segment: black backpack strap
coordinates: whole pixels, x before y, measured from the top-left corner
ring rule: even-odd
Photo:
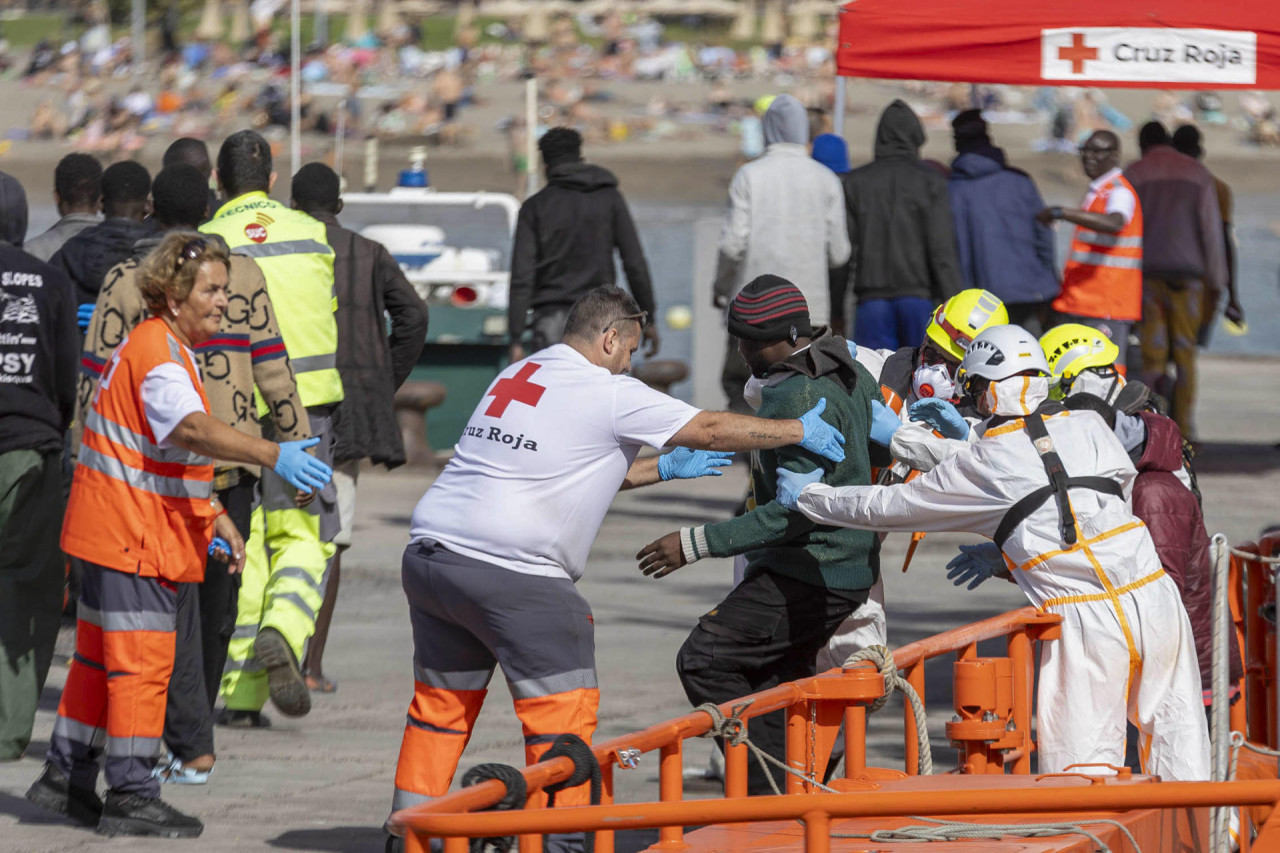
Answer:
[[[1002,519],[993,537],[996,544],[1003,550],[1004,543],[1018,525],[1024,522],[1050,497],[1056,498],[1060,519],[1060,533],[1068,547],[1077,543],[1074,514],[1068,499],[1068,490],[1075,488],[1087,489],[1124,499],[1124,492],[1119,482],[1110,478],[1093,476],[1067,477],[1065,471],[1044,423],[1042,409],[1024,418],[1026,430],[1036,449],[1050,481],[1049,485],[1037,489],[1015,503]]]

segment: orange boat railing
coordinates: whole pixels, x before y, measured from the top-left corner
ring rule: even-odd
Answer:
[[[1276,630],[1274,622],[1263,617],[1263,609],[1269,605],[1274,607],[1276,600],[1271,567],[1262,562],[1232,554],[1230,583],[1232,615],[1244,660],[1245,675],[1242,687],[1244,700],[1232,707],[1232,729],[1246,733],[1249,740],[1275,749],[1280,748],[1280,737],[1276,722]],[[1258,542],[1237,546],[1237,550],[1271,558],[1280,550],[1280,535],[1268,535],[1260,538]]]
[[[443,837],[446,853],[465,853],[468,838],[519,835],[521,853],[538,853],[541,833],[597,831],[597,853],[614,853],[614,831],[658,827],[660,848],[681,849],[685,825],[725,824],[794,819],[804,823],[807,853],[828,853],[831,818],[871,816],[1114,811],[1135,808],[1180,808],[1222,805],[1255,806],[1246,825],[1257,827],[1256,850],[1280,849],[1280,780],[1166,783],[1155,786],[1096,785],[1074,789],[1064,798],[1061,790],[1019,789],[1016,799],[999,790],[955,790],[911,793],[859,790],[857,797],[820,793],[815,784],[791,774],[786,777],[786,793],[807,796],[747,797],[747,745],[728,745],[725,752],[725,798],[683,802],[683,741],[711,733],[714,723],[706,712],[694,712],[593,746],[602,774],[601,806],[490,812],[507,792],[504,783],[492,779],[392,815],[391,824],[405,838],[407,851],[427,851],[426,838]],[[952,685],[956,716],[947,725],[947,738],[958,747],[962,773],[1029,774],[1034,746],[1031,729],[1036,641],[1056,640],[1059,617],[1028,607],[943,632],[895,650],[892,662],[924,702],[926,663],[954,654]],[[885,694],[884,679],[872,664],[865,663],[785,684],[720,707],[744,720],[780,710],[787,710],[786,762],[809,779],[823,778],[842,721],[846,737],[845,779],[866,776],[866,708]],[[1246,732],[1252,742],[1277,747],[1275,664],[1277,631],[1262,609],[1276,600],[1270,566],[1233,554],[1230,565],[1231,613],[1245,659],[1242,699],[1231,708],[1232,729]],[[615,769],[635,767],[641,753],[659,753],[659,803],[615,805],[613,799]],[[572,776],[572,760],[560,757],[522,769],[530,804],[544,801],[539,792]],[[912,703],[904,702],[905,772],[917,773],[919,751]],[[1268,557],[1280,550],[1280,535],[1264,537],[1239,549]],[[1005,638],[1006,657],[978,657],[977,643]]]
[[[1031,738],[1035,641],[1056,639],[1059,617],[1027,607],[940,633],[895,650],[892,661],[925,701],[925,663],[940,657],[955,655],[955,704],[958,718],[948,724],[948,736],[961,746],[962,762],[968,773],[1029,773],[1034,745]],[[845,778],[853,779],[866,771],[866,707],[885,694],[884,680],[872,664],[864,664],[781,685],[746,698],[752,703],[741,709],[742,699],[720,707],[727,717],[738,707],[742,720],[787,709],[787,764],[812,778],[822,778],[841,722],[845,722],[846,752]],[[674,847],[682,842],[684,825],[719,820],[699,810],[718,800],[687,804],[703,817],[693,821],[670,809],[683,799],[683,741],[708,734],[713,724],[708,713],[694,712],[593,746],[602,771],[601,807],[612,806],[615,768],[634,767],[640,753],[659,752],[659,797],[663,819],[645,825],[660,827],[660,841]],[[507,792],[503,782],[489,780],[393,815],[391,823],[405,837],[408,850],[423,850],[422,837],[455,835],[458,824],[442,821],[446,815],[486,810],[500,801]],[[570,758],[560,757],[522,769],[530,801],[545,788],[569,778],[574,768]],[[746,797],[748,750],[745,744],[728,745],[725,756],[725,796],[730,799]],[[919,758],[915,719],[910,703],[905,703],[906,773],[915,774]],[[561,808],[552,810],[528,809],[506,815],[526,818],[538,813],[565,832],[564,815],[586,816],[582,810]],[[1006,658],[978,658],[978,642],[1005,638]],[[461,834],[503,835],[488,822],[499,815],[488,812]],[[598,853],[613,853],[613,833],[605,823],[595,842]],[[785,793],[815,793],[815,786],[788,774]],[[537,835],[521,835],[521,853],[537,852]],[[457,836],[446,841],[447,849],[462,851],[466,842]],[[519,833],[545,832],[525,822]],[[752,819],[761,798],[750,799]],[[833,810],[832,816],[853,813]]]

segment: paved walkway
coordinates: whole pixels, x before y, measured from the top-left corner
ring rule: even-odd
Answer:
[[[340,683],[336,694],[316,697],[312,715],[302,720],[276,719],[272,731],[218,731],[219,763],[209,786],[164,788],[166,799],[206,820],[205,836],[191,843],[103,838],[47,818],[21,797],[38,773],[66,668],[56,663],[36,723],[37,742],[23,761],[0,765],[0,852],[50,853],[54,851],[191,849],[212,853],[246,853],[259,850],[380,851],[403,718],[412,692],[410,632],[398,569],[410,512],[430,478],[414,471],[362,476],[355,545],[344,560],[342,587],[325,672]],[[746,474],[737,465],[727,476],[621,494],[608,516],[580,587],[595,611],[602,701],[600,735],[610,737],[686,711],[688,706],[674,674],[674,655],[691,627],[730,587],[729,561],[705,560],[662,581],[645,580],[635,569],[634,553],[645,543],[680,526],[727,517],[742,495]],[[1256,536],[1262,527],[1280,519],[1280,454],[1272,446],[1280,437],[1280,405],[1274,394],[1277,362],[1205,359],[1200,429],[1206,440],[1200,465],[1210,531],[1223,530],[1236,542]],[[956,591],[940,570],[962,538],[931,535],[922,543],[909,574],[902,574],[903,536],[889,538],[883,556],[892,642],[897,645],[1025,603],[1015,586],[992,582],[973,592]],[[506,689],[499,677],[478,725],[463,767],[483,761],[522,762],[522,740]],[[951,716],[948,691],[949,669],[945,663],[930,673],[928,698],[937,766],[949,767],[954,755],[942,736],[942,723]],[[902,766],[901,713],[891,704],[872,727],[872,763]],[[634,801],[656,795],[656,759],[648,755],[636,771],[617,773],[619,799]],[[704,766],[710,743],[692,743],[685,759],[691,774]],[[710,796],[711,786],[691,780],[688,796]]]

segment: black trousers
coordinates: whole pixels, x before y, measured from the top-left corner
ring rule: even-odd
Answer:
[[[213,709],[227,655],[227,648],[235,627],[240,575],[229,573],[227,564],[210,559],[206,564],[206,578],[201,584],[179,584],[174,667],[167,696],[164,735],[166,744],[176,757],[185,762],[214,752]],[[230,488],[218,491],[219,499],[242,536],[248,538],[256,478],[242,472],[240,482]]]
[[[816,674],[816,655],[847,616],[868,600],[868,590],[847,591],[819,587],[766,571],[749,575],[714,609],[702,616],[677,655],[677,671],[691,704],[710,702],[719,704],[790,681]],[[780,711],[751,719],[748,734],[756,745],[779,760],[785,760],[785,712]],[[754,796],[773,793],[764,771],[753,757],[748,763],[748,793]],[[770,767],[779,788],[784,789],[786,773]]]

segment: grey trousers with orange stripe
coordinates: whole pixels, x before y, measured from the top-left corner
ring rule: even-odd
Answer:
[[[168,684],[174,661],[177,594],[176,584],[156,578],[145,578],[85,562],[77,614],[76,651],[66,679],[46,759],[68,776],[74,788],[94,789],[100,756],[106,751],[104,774],[109,789],[155,798],[159,796],[159,782],[150,776],[161,752]]]
[[[560,733],[574,733],[589,743],[597,723],[598,695],[594,657],[594,627],[590,607],[570,580],[522,574],[449,551],[437,543],[428,541],[408,545],[402,561],[402,582],[409,603],[414,642],[415,695],[409,709],[396,775],[393,811],[446,794],[482,706],[495,665],[501,665],[523,727],[526,762],[535,763]],[[588,802],[586,785],[560,793],[556,805],[579,805]]]

